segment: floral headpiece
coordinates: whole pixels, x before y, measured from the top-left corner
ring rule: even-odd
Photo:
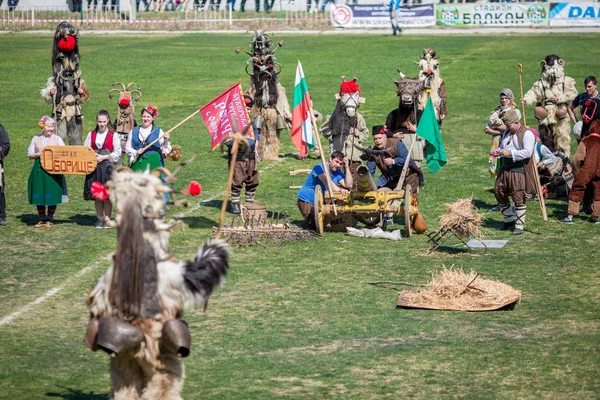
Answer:
[[[47,116],[44,116],[38,121],[38,125],[40,129],[43,129],[48,121],[52,119],[51,118]]]
[[[150,105],[146,107],[141,111],[145,111],[147,112],[155,118],[158,117],[159,113],[159,109],[155,107]]]

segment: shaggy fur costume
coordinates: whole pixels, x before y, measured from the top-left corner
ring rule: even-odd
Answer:
[[[524,96],[525,104],[536,105],[536,117],[539,122],[539,131],[541,142],[553,151],[562,150],[567,157],[570,153],[570,125],[567,107],[577,95],[574,79],[564,75],[564,60],[553,54],[547,56],[540,64],[542,69],[540,79],[534,83],[531,89]],[[553,103],[550,98],[557,97],[557,102]]]
[[[363,147],[362,143],[368,139],[370,134],[363,116],[357,111],[361,104],[366,100],[360,96],[360,90],[356,78],[347,82],[343,76],[340,90],[336,95],[337,102],[335,110],[326,117],[325,122],[321,125],[320,130],[321,134],[329,140],[330,148],[330,152],[340,151],[347,157],[350,162],[350,170],[352,174],[354,183],[352,190],[357,190],[358,179],[356,172],[357,168],[361,165],[361,158],[362,152],[353,145],[358,145]]]
[[[254,99],[253,113],[257,116],[255,123],[260,129],[261,134],[257,149],[259,159],[274,160],[279,157],[279,143],[281,131],[287,128],[291,120],[291,112],[284,87],[278,81],[278,75],[281,71],[281,66],[276,60],[274,54],[277,49],[271,49],[272,41],[266,33],[256,31],[250,43],[251,52],[245,52],[252,57],[247,62],[246,72],[251,76],[251,84],[246,94]],[[252,73],[248,73],[248,67],[252,64]],[[281,41],[279,47],[283,46]]]
[[[116,223],[118,227],[117,250],[113,257],[112,265],[100,279],[88,298],[91,319],[85,341],[92,350],[111,348],[106,343],[127,343],[128,337],[117,330],[111,331],[112,335],[101,337],[102,327],[94,334],[93,325],[107,320],[118,321],[112,326],[125,326],[142,340],[110,355],[111,395],[114,400],[137,399],[172,400],[181,399],[184,375],[184,367],[178,355],[185,356],[189,354],[174,349],[169,339],[166,324],[181,317],[183,309],[200,309],[206,307],[209,296],[216,285],[223,283],[228,266],[229,248],[225,242],[213,241],[205,244],[191,261],[178,261],[168,254],[168,239],[171,226],[162,219],[162,211],[165,206],[163,194],[171,190],[159,178],[148,173],[116,172],[109,187],[111,200],[117,205]]]
[[[393,134],[399,132],[405,135],[402,141],[409,150],[412,146],[411,158],[420,168],[420,166],[425,157],[424,152],[426,144],[425,140],[418,136],[413,132],[409,132],[407,128],[409,123],[417,125],[424,107],[420,107],[420,102],[425,100],[421,98],[421,94],[425,89],[425,85],[424,81],[418,78],[408,78],[400,71],[401,81],[393,80],[396,87],[396,93],[399,98],[399,105],[397,109],[391,111],[386,118],[386,125],[389,131],[388,137],[393,137]],[[412,144],[414,140],[418,141],[413,147]]]
[[[46,87],[41,90],[41,97],[49,104],[53,106],[52,115],[56,121],[56,133],[65,141],[68,137],[70,145],[82,145],[83,113],[81,104],[89,98],[89,92],[85,83],[81,76],[79,64],[80,57],[78,44],[79,36],[78,32],[69,22],[62,22],[57,26],[54,36],[52,55],[52,65],[53,75],[47,81]],[[50,93],[55,89],[55,94]]]
[[[421,91],[419,102],[419,110],[423,110],[425,108],[427,101],[427,97],[430,95],[435,109],[435,113],[439,124],[447,116],[447,107],[445,83],[440,76],[439,65],[439,61],[436,55],[436,50],[429,48],[425,48],[423,54],[423,56],[418,63],[419,69],[419,79],[425,82],[425,87],[431,89],[430,94],[429,94],[425,91]]]

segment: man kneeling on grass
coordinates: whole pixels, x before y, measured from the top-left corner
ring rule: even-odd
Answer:
[[[319,184],[324,194],[328,189],[323,163],[318,163],[312,170],[301,189],[299,191],[297,196],[298,200],[298,206],[301,213],[308,225],[309,229],[316,229],[314,214],[314,205],[315,187]],[[344,157],[343,153],[339,151],[334,151],[331,155],[329,160],[326,164],[332,181],[332,188],[334,192],[339,193],[346,196],[353,185],[353,180],[350,172],[348,159]]]
[[[573,225],[573,216],[579,214],[579,205],[583,198],[587,186],[591,183],[594,189],[594,193],[592,209],[592,215],[590,222],[597,224],[599,221],[598,217],[600,214],[600,120],[595,120],[591,125],[589,131],[589,135],[583,138],[579,144],[573,160],[573,164],[576,174],[569,197],[568,212],[568,216],[559,222]]]

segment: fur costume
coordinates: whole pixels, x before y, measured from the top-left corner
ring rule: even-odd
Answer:
[[[91,316],[85,343],[94,351],[99,348],[110,354],[111,395],[114,400],[137,399],[171,400],[180,399],[184,376],[184,367],[179,357],[189,355],[190,341],[189,330],[181,318],[183,309],[201,309],[206,307],[210,295],[215,285],[223,283],[228,266],[229,248],[227,244],[217,240],[203,244],[192,261],[179,261],[168,254],[169,225],[163,219],[162,211],[165,206],[164,194],[172,190],[155,174],[116,171],[108,185],[111,201],[117,205],[116,224],[118,228],[117,249],[111,265],[87,297]]]
[[[113,97],[112,91],[117,91],[119,95],[117,106],[117,116],[114,123],[115,132],[118,134],[121,142],[122,155],[119,164],[123,165],[123,156],[125,153],[125,147],[129,133],[137,125],[135,117],[134,103],[142,97],[141,87],[130,91],[130,87],[136,83],[132,82],[126,86],[120,82],[114,82],[112,86],[121,85],[123,90],[116,89],[114,88],[109,91],[109,99]],[[134,93],[137,94],[134,98]]]
[[[253,98],[255,103],[252,111],[256,116],[255,123],[260,130],[261,134],[257,150],[260,159],[269,160],[276,160],[279,155],[279,143],[281,131],[287,127],[291,121],[291,112],[284,87],[278,81],[278,75],[281,71],[281,64],[277,63],[274,53],[284,44],[280,41],[276,49],[271,49],[272,41],[264,31],[256,31],[250,43],[251,52],[243,51],[251,57],[247,62],[246,71],[251,79],[251,84],[246,94]],[[248,70],[248,66],[252,66],[252,74]],[[242,50],[237,48],[238,53]]]
[[[554,151],[562,150],[568,157],[570,153],[570,126],[567,108],[577,95],[575,80],[564,75],[564,61],[558,56],[553,54],[547,56],[540,64],[542,69],[540,78],[524,96],[525,104],[535,105],[535,115],[539,122],[539,133],[542,144]],[[550,101],[553,97],[557,97],[557,102]]]
[[[326,117],[325,122],[321,125],[320,130],[321,134],[330,141],[330,152],[340,151],[347,157],[350,162],[350,170],[352,174],[354,183],[353,189],[357,189],[358,179],[356,175],[356,170],[361,164],[361,158],[362,152],[353,145],[358,145],[362,147],[362,143],[368,139],[370,135],[369,130],[363,117],[358,111],[360,104],[366,100],[360,96],[360,89],[357,83],[357,78],[347,82],[343,76],[339,92],[335,96],[337,101],[335,110]]]
[[[426,145],[426,141],[407,129],[409,124],[417,125],[424,107],[420,107],[421,95],[425,89],[425,83],[417,77],[415,78],[409,78],[399,71],[398,71],[402,79],[400,81],[394,80],[396,87],[396,93],[399,98],[399,105],[397,109],[391,111],[386,118],[386,126],[389,132],[388,137],[393,137],[393,134],[399,132],[405,135],[402,141],[409,150],[412,146],[411,159],[420,167],[421,163],[425,158],[424,152]],[[416,140],[417,141],[413,147],[412,142]]]
[[[425,89],[430,89],[430,94],[435,109],[435,113],[439,124],[447,116],[447,107],[445,83],[440,76],[439,65],[439,61],[436,55],[436,50],[429,48],[425,48],[421,60],[417,63],[419,67],[419,79],[425,82]],[[421,92],[419,102],[419,110],[423,110],[426,106],[428,95],[427,90]]]
[[[83,113],[81,104],[89,98],[89,92],[85,83],[81,76],[81,71],[79,65],[80,60],[78,43],[79,39],[79,33],[70,23],[63,21],[56,28],[52,53],[52,66],[53,74],[47,81],[46,87],[41,90],[41,97],[49,104],[53,105],[52,116],[56,121],[56,132],[65,142],[68,136],[70,145],[82,145]]]

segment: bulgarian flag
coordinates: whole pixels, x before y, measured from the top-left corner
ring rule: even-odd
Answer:
[[[310,112],[312,108],[312,103],[309,94],[307,84],[300,61],[298,61],[294,90],[292,120],[292,130],[291,137],[294,144],[299,151],[299,158],[302,159],[306,157],[310,148],[314,147],[315,143],[315,133],[313,132]]]

